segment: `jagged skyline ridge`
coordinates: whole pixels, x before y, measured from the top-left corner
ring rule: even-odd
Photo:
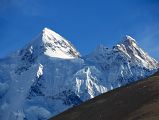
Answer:
[[[94,0],[93,2],[90,0],[87,1],[81,0],[77,2],[70,0],[69,1],[49,0],[46,2],[41,0],[37,1],[27,0],[10,0],[6,2],[3,0],[0,3],[0,16],[1,14],[0,23],[0,30],[1,42],[0,46],[1,50],[0,55],[1,58],[14,51],[21,48],[32,39],[35,35],[39,33],[43,27],[48,27],[56,31],[71,41],[82,54],[86,54],[90,52],[99,44],[103,44],[109,47],[116,44],[121,39],[123,35],[127,34],[135,38],[141,46],[143,48],[152,56],[158,58],[157,52],[159,52],[157,44],[159,36],[158,31],[159,26],[158,21],[159,2],[156,0],[151,0],[143,1],[145,0],[137,1],[139,0],[128,1],[124,0],[118,1],[113,0],[109,1],[100,1]],[[12,46],[8,46],[9,43]]]
[[[126,41],[110,49],[104,46],[100,46],[89,54],[83,57],[79,57],[78,51],[76,51],[72,44],[65,39],[57,33],[48,29],[44,29],[38,37],[33,41],[20,50],[15,53],[7,58],[0,60],[0,87],[3,88],[0,92],[0,112],[1,110],[0,116],[3,120],[16,119],[30,119],[34,120],[41,119],[46,119],[50,117],[58,114],[69,108],[80,104],[85,101],[93,98],[101,94],[122,86],[128,84],[146,77],[150,75],[156,71],[159,65],[157,61],[156,61],[142,50],[135,42],[132,37],[126,35]]]

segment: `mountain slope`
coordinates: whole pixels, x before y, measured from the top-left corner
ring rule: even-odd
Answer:
[[[159,118],[159,112],[158,114],[159,108],[159,72],[158,72],[152,76],[141,81],[139,81],[130,85],[125,86],[114,90],[99,96],[80,105],[65,112],[49,120],[89,120],[87,119],[94,120],[144,120],[158,120]]]
[[[70,108],[78,105],[87,100],[94,98],[94,97],[124,85],[129,84],[140,79],[145,78],[154,73],[157,69],[159,65],[157,61],[152,58],[147,54],[135,43],[133,38],[127,36],[120,44],[108,49],[107,47],[101,46],[88,55],[81,57],[79,52],[75,49],[71,43],[55,32],[47,28],[43,28],[45,29],[32,41],[22,49],[8,57],[0,60],[0,118],[4,120],[15,120],[19,119],[30,120],[36,120],[40,119],[44,120],[50,117],[58,114]],[[119,45],[123,47],[121,50],[119,47]]]

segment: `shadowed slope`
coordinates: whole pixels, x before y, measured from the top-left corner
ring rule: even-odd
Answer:
[[[51,119],[52,120],[158,120],[159,118],[159,71],[152,76],[144,80],[140,81],[137,82],[127,86],[119,88],[104,94],[86,102],[81,105],[71,109]]]

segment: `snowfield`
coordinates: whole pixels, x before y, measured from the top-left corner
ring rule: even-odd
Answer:
[[[156,60],[152,58],[139,47],[137,43],[133,38],[129,36],[125,36],[124,40],[120,43],[112,48],[108,48],[102,45],[98,47],[91,53],[85,56],[81,56],[71,43],[61,36],[55,32],[45,27],[41,33],[36,39],[32,41],[22,49],[8,57],[0,60],[0,119],[5,120],[45,120],[66,110],[71,107],[78,105],[85,101],[95,97],[96,96],[119,87],[141,79],[146,77],[154,73],[159,68],[159,64]]]

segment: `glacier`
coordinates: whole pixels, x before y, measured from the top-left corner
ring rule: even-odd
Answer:
[[[78,105],[101,94],[133,82],[144,78],[152,74],[158,70],[159,64],[156,60],[151,57],[140,48],[135,39],[127,35],[116,45],[111,48],[108,48],[102,45],[99,46],[93,51],[88,55],[82,56],[68,40],[61,36],[57,33],[45,27],[40,34],[32,41],[28,44],[22,49],[10,55],[3,59],[0,59],[0,119],[5,120],[45,120],[62,112],[70,108]]]

